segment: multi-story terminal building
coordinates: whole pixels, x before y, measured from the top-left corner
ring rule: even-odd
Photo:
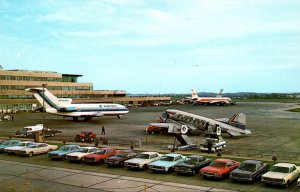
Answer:
[[[160,102],[170,101],[170,97],[126,97],[126,91],[122,90],[93,90],[93,83],[82,83],[76,81],[83,75],[69,74],[61,74],[56,72],[40,71],[18,70],[3,70],[1,66],[0,71],[0,110],[12,109],[21,110],[31,110],[38,105],[37,100],[33,97],[32,93],[25,91],[25,88],[40,87],[44,84],[49,91],[59,98],[72,98],[73,103],[80,103],[111,102],[132,105],[149,105],[153,103]]]

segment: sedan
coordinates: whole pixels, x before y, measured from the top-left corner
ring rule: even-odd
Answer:
[[[96,152],[92,154],[87,155],[83,157],[83,161],[87,163],[95,164],[96,163],[101,164],[99,163],[103,164],[104,162],[108,157],[116,155],[117,151],[115,148],[102,148],[100,149]]]
[[[237,181],[255,182],[258,179],[265,173],[267,172],[269,168],[268,164],[261,162],[263,161],[255,160],[247,160],[243,162],[242,162],[240,166],[236,169],[231,172],[230,175],[230,179]]]
[[[58,150],[52,151],[48,153],[48,158],[49,156],[52,160],[57,159],[65,159],[67,154],[72,153],[79,150],[80,148],[80,146],[78,145],[65,145],[61,147]]]
[[[200,169],[207,166],[211,163],[211,159],[207,158],[203,156],[195,155],[190,156],[186,157],[184,161],[178,164],[174,167],[174,171],[178,173],[179,174],[190,174],[194,175],[198,173],[199,173]]]
[[[49,152],[53,150],[55,150],[59,147],[56,145],[51,145],[44,143],[34,143],[25,148],[17,150],[16,153],[17,154],[19,155],[32,157],[33,155],[40,154],[44,154]]]
[[[167,154],[160,157],[162,158],[149,164],[149,169],[153,170],[155,172],[159,171],[160,172],[166,172],[164,173],[172,172],[174,170],[174,166],[184,161],[185,157],[180,154]]]
[[[229,175],[231,171],[232,171],[238,167],[239,165],[240,167],[240,162],[228,159],[216,159],[208,166],[201,169],[200,171],[203,178],[209,178],[222,179]]]

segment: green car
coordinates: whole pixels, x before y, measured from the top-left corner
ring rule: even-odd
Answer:
[[[61,160],[65,159],[66,155],[70,153],[72,153],[80,149],[80,146],[78,145],[65,145],[61,147],[57,150],[49,152],[48,155],[50,158],[54,160],[55,159],[63,159]]]

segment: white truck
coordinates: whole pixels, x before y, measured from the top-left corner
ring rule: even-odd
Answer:
[[[35,132],[40,132],[44,131],[45,132],[45,136],[55,136],[56,133],[61,133],[61,131],[57,130],[50,129],[48,128],[44,128],[44,125],[42,124],[38,124],[33,126],[28,126],[24,127],[21,131],[17,131],[16,134],[17,137],[24,137],[33,136],[31,135]]]

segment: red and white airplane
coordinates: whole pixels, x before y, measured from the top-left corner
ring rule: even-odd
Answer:
[[[187,99],[191,99],[189,100],[195,104],[204,105],[210,105],[208,104],[223,106],[223,105],[236,104],[230,99],[232,98],[226,97],[222,97],[223,89],[220,90],[219,94],[216,95],[216,97],[199,97],[195,90],[193,88],[192,91],[192,97],[184,98]]]

